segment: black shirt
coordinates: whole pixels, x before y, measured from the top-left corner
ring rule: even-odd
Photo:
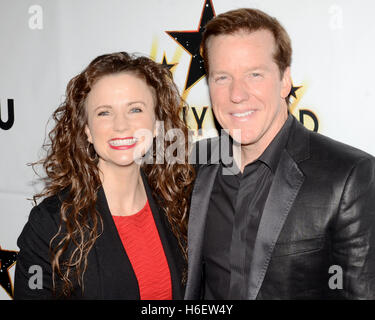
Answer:
[[[227,165],[225,161],[220,161],[220,167],[217,174],[211,195],[208,211],[203,248],[204,274],[204,299],[246,299],[248,288],[248,278],[253,249],[261,217],[281,154],[287,143],[292,119],[291,114],[279,132],[260,157],[255,161],[245,166],[242,174],[237,168]],[[228,175],[228,170],[233,172]]]

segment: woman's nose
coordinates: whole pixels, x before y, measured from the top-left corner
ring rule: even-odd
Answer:
[[[129,124],[129,120],[127,119],[125,115],[121,114],[116,114],[113,121],[113,127],[114,131],[120,132],[124,131],[128,128]]]

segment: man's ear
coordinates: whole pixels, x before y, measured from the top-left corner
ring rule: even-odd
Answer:
[[[283,76],[281,82],[282,80],[281,94],[281,98],[285,99],[289,94],[291,90],[292,86],[291,75],[290,67],[287,67],[284,71]]]
[[[87,124],[85,127],[85,134],[86,132],[88,142],[93,143],[92,138],[91,132]]]

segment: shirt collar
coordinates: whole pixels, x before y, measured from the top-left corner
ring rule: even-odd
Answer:
[[[276,171],[281,154],[287,143],[289,136],[291,126],[293,122],[293,115],[289,114],[287,119],[284,124],[280,130],[265,150],[262,154],[258,159],[260,161],[264,163],[275,173]]]
[[[254,162],[259,160],[265,164],[275,173],[277,168],[280,157],[282,151],[285,147],[287,143],[289,136],[291,126],[293,122],[293,117],[290,113],[287,119],[284,124],[280,130],[271,142],[258,159],[254,161]],[[223,152],[220,156],[220,164],[237,174],[239,170],[236,165],[232,158],[233,154],[233,140],[229,136],[230,150],[230,154],[227,152]],[[228,137],[226,136],[222,138],[228,141]],[[226,132],[222,135],[228,135]],[[223,141],[221,138],[221,143]]]

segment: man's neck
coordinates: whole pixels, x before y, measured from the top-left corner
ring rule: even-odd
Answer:
[[[284,116],[283,114],[279,119],[275,119],[268,130],[255,142],[247,145],[243,145],[237,146],[237,152],[234,145],[234,155],[236,162],[242,173],[247,164],[251,163],[258,159],[263,153],[279,132],[285,123],[288,117],[286,112]],[[242,162],[238,163],[239,156],[241,161]]]

